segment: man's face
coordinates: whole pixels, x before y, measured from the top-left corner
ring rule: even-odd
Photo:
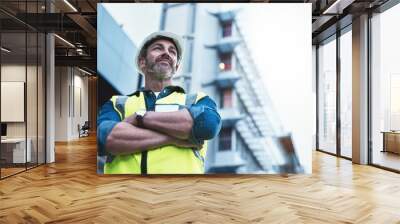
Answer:
[[[151,75],[149,74],[155,75],[155,79],[162,80],[171,79],[173,75],[176,71],[178,67],[177,62],[177,56],[178,52],[175,46],[172,42],[168,40],[160,39],[152,43],[147,49],[145,57],[140,59],[140,66],[145,73],[145,75]]]

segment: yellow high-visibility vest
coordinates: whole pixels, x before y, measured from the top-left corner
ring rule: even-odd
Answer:
[[[200,174],[204,173],[204,160],[207,149],[207,143],[205,140],[201,150],[195,150],[191,148],[178,147],[174,145],[169,145],[147,151],[147,168],[147,174]],[[142,151],[135,153],[124,155],[117,155],[110,161],[105,163],[104,170],[104,174],[141,174]],[[140,110],[146,110],[145,100],[143,91],[139,95],[125,96],[114,96],[111,98],[114,108],[118,113],[122,120]],[[175,91],[166,96],[156,100],[156,105],[185,105],[186,98],[187,94]],[[195,102],[196,102],[206,96],[204,93],[198,93]],[[119,100],[124,97],[124,100]]]

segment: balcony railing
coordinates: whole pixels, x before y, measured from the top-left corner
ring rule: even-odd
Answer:
[[[228,36],[230,37],[221,38],[217,43],[209,45],[207,45],[205,46],[209,48],[213,48],[216,50],[220,53],[226,53],[233,52],[236,46],[238,46],[242,41],[240,38],[236,37]]]
[[[229,151],[220,151],[216,152],[215,159],[214,163],[209,168],[208,172],[229,173],[236,173],[237,169],[242,166],[245,165],[245,161],[241,158],[238,152],[231,150],[227,150]]]
[[[232,70],[228,71],[222,71],[218,73],[214,81],[214,82],[219,88],[224,89],[230,87],[234,87],[235,84],[241,77],[236,71]]]
[[[209,13],[217,18],[221,22],[231,21],[235,19],[236,15],[239,11],[241,9],[234,9],[236,10],[231,10],[216,12],[209,12]]]
[[[221,116],[222,124],[223,127],[231,127],[235,125],[238,121],[244,118],[244,115],[240,114],[240,113],[237,108],[231,107],[233,108],[223,108],[219,109],[219,112]]]

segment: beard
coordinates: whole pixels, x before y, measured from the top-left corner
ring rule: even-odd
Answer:
[[[158,80],[164,80],[171,79],[174,74],[175,74],[176,70],[175,66],[173,66],[172,60],[164,57],[160,56],[153,61],[146,59],[146,67],[145,69],[147,74],[151,74]]]

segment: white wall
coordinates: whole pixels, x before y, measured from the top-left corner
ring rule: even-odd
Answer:
[[[77,138],[79,134],[78,131],[78,127],[77,129],[78,123],[81,127],[83,125],[85,121],[88,121],[88,80],[87,76],[83,77],[80,72],[77,75],[77,70],[75,70],[74,79],[74,90],[72,98],[74,98],[74,105],[71,122],[72,122],[71,126],[72,128],[70,132],[70,134],[73,138]]]
[[[56,67],[55,70],[56,75],[55,78],[55,135],[55,141],[65,141],[68,139],[67,134],[67,128],[68,108],[68,99],[69,101],[68,90],[69,80],[68,71],[67,67]]]
[[[313,125],[312,131],[312,135],[313,143],[312,145],[313,149],[316,149],[316,124],[316,100],[317,88],[316,77],[317,73],[316,68],[316,63],[317,63],[316,59],[317,50],[315,45],[313,45],[312,48],[312,91],[312,98],[313,113],[312,111],[313,117],[313,121],[312,125]]]
[[[78,131],[78,124],[83,125],[88,119],[88,78],[82,74],[79,70],[68,67],[56,67],[55,100],[55,120],[56,126],[55,141],[68,141],[79,138]],[[83,112],[80,113],[80,105]]]

